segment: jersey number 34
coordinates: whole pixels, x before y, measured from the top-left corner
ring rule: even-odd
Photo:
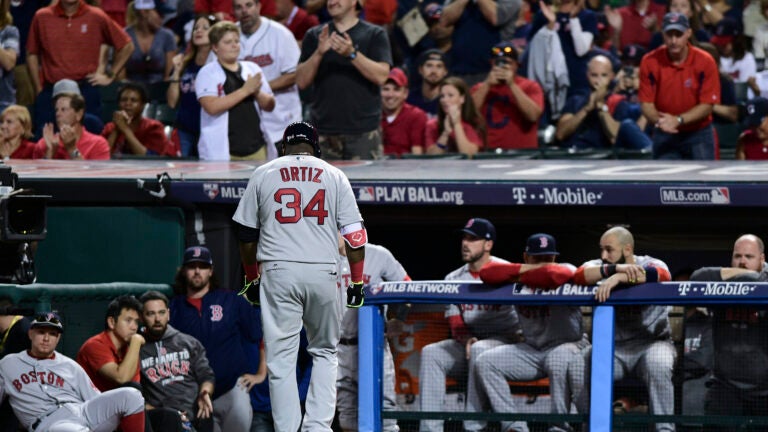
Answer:
[[[328,216],[328,211],[324,208],[325,198],[325,189],[319,189],[309,201],[303,209],[301,208],[302,202],[302,196],[300,191],[294,188],[283,188],[276,191],[274,196],[275,201],[283,206],[275,212],[275,217],[277,221],[284,224],[291,223],[297,223],[302,217],[307,218],[313,217],[317,219],[317,224],[323,225],[325,220]]]

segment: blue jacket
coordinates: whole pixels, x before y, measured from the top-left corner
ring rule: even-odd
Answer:
[[[202,299],[201,313],[188,302],[185,295],[176,295],[170,302],[170,324],[177,329],[198,339],[203,345],[216,378],[214,399],[232,389],[241,375],[245,373],[255,373],[256,368],[249,359],[245,345],[249,343],[258,343],[262,337],[260,317],[257,309],[253,307],[243,298],[230,291],[218,290],[207,293]]]

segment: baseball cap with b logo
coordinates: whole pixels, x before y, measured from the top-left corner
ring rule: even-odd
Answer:
[[[746,117],[744,120],[744,128],[756,128],[762,123],[764,118],[768,115],[768,99],[761,97],[757,97],[748,101],[746,105]]]
[[[486,240],[496,240],[496,231],[494,225],[486,219],[480,218],[473,218],[468,220],[461,232]]]
[[[60,317],[56,313],[52,312],[38,314],[33,320],[30,325],[30,329],[39,328],[54,328],[63,334],[63,326]]]
[[[193,246],[186,249],[184,253],[183,262],[184,265],[194,262],[200,262],[205,263],[209,265],[213,265],[212,257],[209,249],[203,246]]]
[[[530,236],[527,240],[525,252],[526,254],[531,256],[544,255],[560,255],[556,248],[556,242],[553,236],[543,233],[538,233]]]

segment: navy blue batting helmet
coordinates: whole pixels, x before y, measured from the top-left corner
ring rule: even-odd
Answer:
[[[312,145],[314,149],[314,156],[319,158],[321,155],[318,138],[317,130],[311,123],[300,121],[288,125],[284,132],[283,139],[283,152],[285,155],[285,145],[291,145],[305,143]]]

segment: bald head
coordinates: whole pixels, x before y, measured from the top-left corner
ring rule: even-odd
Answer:
[[[605,56],[601,55],[597,55],[590,60],[588,64],[587,75],[591,88],[595,89],[609,85],[614,77],[613,66],[611,61]]]
[[[625,263],[634,264],[634,240],[632,235],[626,228],[620,227],[613,227],[605,232],[600,239],[601,259],[608,264],[621,264]]]
[[[761,271],[765,262],[764,247],[763,241],[755,235],[750,234],[746,234],[741,236],[735,241],[733,249],[731,266],[759,272]]]

